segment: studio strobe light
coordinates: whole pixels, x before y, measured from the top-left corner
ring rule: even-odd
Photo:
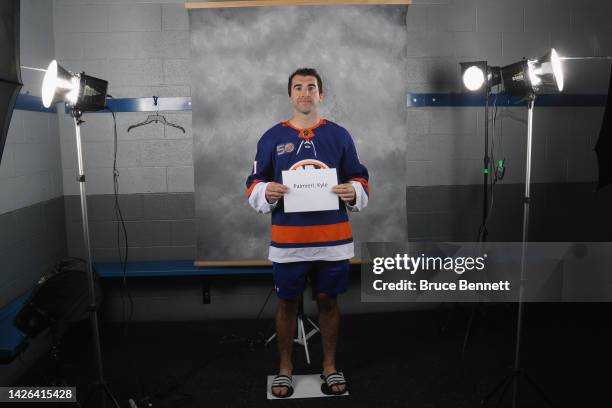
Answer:
[[[552,92],[562,92],[564,86],[563,71],[561,61],[555,49],[552,49],[538,60],[523,60],[506,66],[501,69],[501,74],[505,92],[511,95],[525,96],[533,93]]]
[[[462,76],[463,83],[466,88],[470,91],[477,91],[482,87],[485,82],[485,71],[479,67],[475,65],[470,65],[465,71]]]
[[[472,94],[484,96],[484,152],[482,172],[483,176],[483,189],[482,222],[479,229],[478,242],[485,242],[487,239],[488,232],[486,227],[489,214],[489,178],[491,173],[490,168],[491,159],[489,155],[489,97],[493,87],[501,84],[501,76],[499,67],[493,67],[489,66],[487,61],[460,62],[461,71],[462,87],[463,91]],[[472,323],[476,310],[474,305],[464,340],[463,345],[463,350],[466,349]]]
[[[563,72],[561,61],[555,49],[551,50],[538,60],[523,60],[501,68],[502,81],[505,92],[512,95],[526,97],[528,110],[527,127],[525,185],[522,234],[521,263],[515,350],[513,371],[488,395],[483,399],[483,404],[497,392],[501,392],[500,402],[510,385],[512,385],[512,407],[516,408],[518,403],[519,379],[524,380],[533,387],[548,405],[553,406],[533,380],[520,367],[520,351],[522,336],[524,283],[526,279],[526,255],[528,236],[530,200],[530,187],[532,147],[533,112],[534,105],[537,93],[545,91],[562,91],[564,84]]]
[[[43,80],[42,89],[42,99],[44,107],[48,107],[58,102],[65,102],[75,123],[77,154],[79,175],[77,179],[79,183],[82,218],[83,237],[87,263],[90,319],[92,329],[94,346],[94,354],[97,372],[97,380],[89,395],[85,400],[84,406],[96,391],[102,391],[101,406],[106,407],[107,401],[111,401],[115,407],[119,408],[119,404],[112,394],[104,378],[103,370],[94,282],[93,260],[91,250],[88,219],[84,168],[80,127],[83,122],[81,118],[84,112],[98,111],[106,108],[107,81],[89,76],[84,73],[73,74],[58,64],[54,59],[48,67]]]
[[[86,73],[73,74],[58,64],[54,59],[49,65],[43,80],[42,91],[42,95],[43,105],[48,108],[53,104],[63,101],[66,102],[71,109],[81,112],[87,112],[103,110],[106,106],[106,97],[108,85],[107,81],[84,74]]]
[[[501,84],[500,68],[488,65],[487,61],[476,61],[474,62],[464,62],[460,63],[461,69],[462,84],[465,91],[472,93],[487,93],[492,87]]]

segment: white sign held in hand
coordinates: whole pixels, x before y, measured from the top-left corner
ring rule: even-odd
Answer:
[[[337,174],[336,169],[302,169],[296,170],[282,171],[282,183],[288,187],[288,191],[284,196],[284,211],[288,213],[297,212],[305,212],[335,210],[339,210],[339,200],[337,195],[330,190],[338,184]]]

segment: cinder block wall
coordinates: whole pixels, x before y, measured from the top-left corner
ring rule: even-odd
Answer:
[[[116,98],[190,96],[189,75],[189,58],[190,50],[187,12],[182,1],[151,2],[135,1],[102,2],[59,0],[54,3],[55,38],[57,59],[72,72],[82,71],[109,81],[109,94]],[[120,203],[125,216],[132,260],[194,259],[195,245],[193,205],[193,165],[191,112],[162,112],[169,122],[183,126],[185,132],[158,124],[153,124],[127,131],[128,126],[144,121],[149,113],[117,113],[117,165],[119,169],[119,185]],[[96,260],[117,261],[116,218],[112,207],[114,138],[112,116],[108,113],[85,114],[82,128],[92,240]],[[61,111],[59,117],[69,253],[80,256],[84,255],[78,193],[76,144],[72,119]]]
[[[51,267],[57,258],[66,255],[66,245],[60,148],[57,115],[50,113],[14,110],[0,166],[0,307],[31,288],[41,275]],[[53,5],[49,2],[34,0],[21,0],[20,39],[21,64],[30,67],[45,67],[54,56],[53,29]],[[21,93],[40,96],[43,73],[24,69],[22,79],[24,84]]]
[[[417,1],[408,10],[408,79],[410,92],[461,92],[459,62],[485,60],[494,66],[506,65],[524,58],[537,58],[553,46],[563,56],[612,55],[611,26],[612,4],[604,1],[579,2],[551,0],[522,1],[482,0]],[[409,133],[408,138],[413,149],[407,155],[408,176],[407,185],[413,186],[481,184],[482,173],[480,169],[484,150],[483,133],[485,120],[483,108],[413,108],[408,110]],[[602,108],[537,108],[534,115],[533,182],[581,182],[595,180],[596,168],[592,147],[596,140],[603,112]],[[526,108],[500,108],[494,135],[498,158],[506,157],[509,165],[505,183],[521,183],[524,179],[526,127]],[[566,61],[564,65],[565,75],[565,93],[606,93],[611,68],[607,62],[581,61]]]
[[[486,60],[493,66],[505,65],[525,58],[536,58],[553,46],[563,56],[612,55],[610,18],[612,14],[612,4],[604,1],[573,2],[569,1],[466,1],[415,1],[408,11],[408,31],[409,89],[413,92],[459,92],[461,88],[458,62]],[[484,152],[484,108],[409,108],[408,113],[410,148],[407,155],[407,216],[408,234],[411,239],[452,240],[476,240],[482,215],[482,163]],[[603,113],[603,108],[536,108],[534,114],[531,181],[533,185],[531,223],[530,240],[608,240],[612,237],[605,227],[612,221],[602,208],[611,201],[608,190],[595,194],[593,183],[597,177],[597,162],[593,148],[598,136]],[[496,114],[495,128],[490,134],[494,160],[506,159],[506,176],[495,188],[494,204],[488,227],[490,240],[521,240],[523,183],[525,179],[527,116],[526,108],[505,108],[491,108],[491,115]],[[611,68],[605,61],[565,61],[565,93],[606,93]],[[567,223],[568,214],[577,222]]]
[[[45,272],[55,264],[56,260],[67,254],[59,130],[56,114],[30,111],[14,110],[0,166],[0,308],[31,288]],[[46,67],[54,55],[53,28],[53,3],[43,0],[21,0],[20,33],[20,50],[21,64],[30,67]],[[42,333],[35,339],[30,341],[25,352],[10,364],[0,364],[0,384],[9,385],[28,370],[29,366],[50,348],[50,340],[46,333]],[[22,69],[23,87],[21,93],[40,96],[43,73]]]

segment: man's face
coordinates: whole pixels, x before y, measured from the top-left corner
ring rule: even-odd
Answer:
[[[291,94],[289,98],[290,103],[292,104],[295,110],[304,114],[308,114],[313,111],[316,111],[318,106],[322,100],[322,96],[319,92],[317,80],[314,76],[305,76],[297,75],[293,77],[291,87]]]

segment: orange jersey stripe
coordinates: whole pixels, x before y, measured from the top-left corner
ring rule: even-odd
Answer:
[[[325,119],[320,119],[318,123],[314,126],[310,128],[306,128],[302,129],[293,126],[289,120],[281,123],[284,126],[289,127],[299,132],[298,137],[304,139],[308,141],[313,138],[315,134],[313,130],[327,123]]]
[[[321,118],[318,123],[314,126],[310,128],[298,128],[294,126],[291,124],[290,120],[280,123],[283,125],[281,126],[289,127],[300,132],[304,130],[312,130],[326,124],[327,122],[325,119]]]
[[[292,244],[293,243],[307,243],[330,242],[344,240],[352,238],[352,234],[350,222],[346,221],[338,224],[307,226],[284,226],[272,225],[271,236],[272,242]]]
[[[324,163],[320,161],[316,160],[303,160],[299,162],[294,164],[289,170],[297,170],[301,168],[303,166],[310,165],[314,166],[318,166],[324,169],[328,169],[329,167]]]
[[[362,184],[368,193],[369,193],[369,185],[367,181],[365,179],[361,178],[353,178],[349,180],[352,181],[356,181]]]
[[[255,186],[263,180],[256,179],[251,185],[245,193],[246,197],[250,197],[251,194]]]

